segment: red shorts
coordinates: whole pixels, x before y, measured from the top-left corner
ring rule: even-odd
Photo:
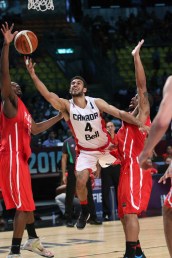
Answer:
[[[167,208],[172,208],[172,187],[171,187],[169,192],[166,197],[164,202],[164,206],[169,207]]]
[[[141,169],[140,168],[137,160],[133,161],[126,162],[121,168],[119,184],[118,189],[118,214],[121,219],[126,214],[130,214],[132,213],[139,214],[147,209],[148,204],[150,197],[152,186],[152,177],[150,173],[145,171]]]
[[[31,178],[27,161],[22,158],[24,157],[20,154],[18,155],[14,152],[10,152],[12,153],[1,153],[0,156],[0,176],[1,188],[6,208],[6,209],[10,209],[15,208],[18,210],[25,211],[31,211],[35,210],[35,206],[33,198],[31,183]]]

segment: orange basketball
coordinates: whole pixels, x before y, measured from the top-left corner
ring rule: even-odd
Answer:
[[[33,53],[36,49],[38,45],[38,41],[37,37],[32,31],[26,30],[22,30],[16,35],[14,41],[14,45],[17,51],[22,54],[29,54]]]

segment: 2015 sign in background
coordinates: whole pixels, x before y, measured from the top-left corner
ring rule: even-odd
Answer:
[[[38,174],[56,173],[57,171],[57,167],[59,166],[61,159],[62,154],[61,147],[56,147],[52,148],[32,148],[32,154],[29,160],[30,173],[33,175]]]

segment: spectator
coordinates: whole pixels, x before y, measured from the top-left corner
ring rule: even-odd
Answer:
[[[171,157],[167,157],[165,161],[165,164],[169,165],[170,163],[171,165],[172,159]]]
[[[158,172],[159,171],[155,168],[151,158],[149,158],[148,157],[147,162],[148,170],[147,168],[148,172],[150,172],[153,176],[153,174],[157,174]]]
[[[60,215],[59,217],[63,219],[66,219],[66,226],[69,227],[73,227],[74,225],[72,218],[74,218],[78,216],[80,211],[80,204],[78,199],[75,195],[72,202],[72,213],[69,220],[69,218],[67,220],[66,216],[65,210],[66,202],[66,184],[63,184],[56,188],[56,195],[55,200],[60,210]]]
[[[162,154],[162,156],[164,159],[165,160],[168,158],[166,157],[172,158],[172,147],[170,144],[168,147],[167,145],[166,152],[167,153]]]
[[[62,142],[58,139],[56,139],[56,133],[54,131],[50,131],[48,137],[48,139],[43,142],[42,145],[44,147],[53,147],[58,146],[59,142],[60,143]]]

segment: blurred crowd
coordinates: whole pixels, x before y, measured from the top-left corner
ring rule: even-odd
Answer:
[[[172,37],[171,33],[172,25],[172,12],[168,11],[165,14],[163,18],[158,17],[154,11],[148,13],[147,9],[138,10],[137,14],[131,13],[128,17],[123,17],[119,16],[118,20],[116,22],[112,16],[110,22],[104,19],[103,16],[98,15],[93,18],[91,16],[87,15],[83,17],[82,24],[85,28],[92,36],[93,41],[95,45],[101,47],[103,53],[106,55],[109,49],[120,48],[136,43],[142,38],[146,39],[147,44],[157,46],[166,45],[171,43]]]
[[[82,25],[90,36],[93,44],[101,52],[105,59],[113,63],[114,67],[118,60],[116,53],[117,49],[129,49],[132,45],[137,43],[140,39],[145,39],[145,47],[154,49],[152,55],[151,68],[150,66],[151,72],[150,73],[149,68],[145,69],[148,74],[147,79],[148,88],[150,93],[153,97],[153,105],[151,111],[151,118],[153,118],[157,112],[162,96],[162,88],[167,77],[169,75],[167,70],[163,66],[164,61],[169,65],[172,63],[172,53],[170,45],[172,38],[171,34],[172,24],[172,13],[170,10],[165,12],[164,16],[159,17],[154,11],[149,11],[145,8],[138,9],[136,13],[132,12],[127,16],[121,16],[116,20],[112,17],[107,21],[103,16],[99,15],[93,17],[90,15],[85,15],[82,20]],[[129,100],[134,93],[134,89],[130,87],[124,82],[122,87],[116,87],[117,89],[114,96],[114,104],[120,108],[125,109]],[[162,61],[158,47],[167,47],[169,48],[164,59]],[[163,68],[163,72],[158,72]]]

